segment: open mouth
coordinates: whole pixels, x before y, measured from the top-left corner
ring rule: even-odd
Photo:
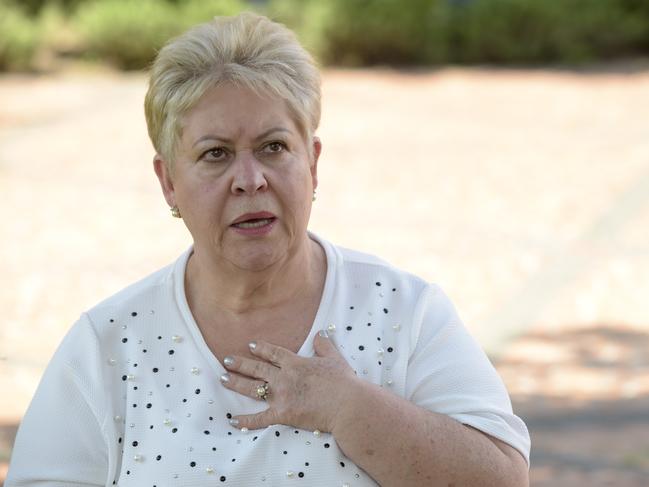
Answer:
[[[245,229],[262,227],[269,224],[273,222],[277,218],[260,218],[252,219],[237,223],[232,225],[232,227]]]

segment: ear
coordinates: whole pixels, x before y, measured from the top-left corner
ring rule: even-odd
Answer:
[[[159,154],[156,154],[153,160],[154,170],[158,178],[165,199],[169,206],[172,207],[176,205],[174,187],[171,172],[168,165]]]
[[[317,167],[322,148],[322,144],[320,138],[314,135],[313,139],[313,143],[312,152],[313,158],[310,169],[312,178],[313,189],[315,190],[318,184],[317,171]]]

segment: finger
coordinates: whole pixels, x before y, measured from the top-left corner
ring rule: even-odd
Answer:
[[[328,357],[341,356],[341,355],[337,348],[331,339],[330,339],[326,330],[321,330],[316,335],[314,339],[314,349],[317,355],[321,357]]]
[[[240,429],[245,428],[249,430],[266,428],[267,427],[274,424],[281,424],[275,412],[271,407],[257,414],[234,416],[230,421],[231,425]]]
[[[265,383],[258,380],[253,380],[244,376],[234,373],[226,373],[221,376],[220,380],[223,386],[238,393],[255,399],[262,400],[262,399],[257,392],[259,387],[264,385]]]
[[[267,381],[274,377],[277,371],[276,367],[269,363],[238,356],[230,356],[225,358],[223,362],[225,367],[230,371],[233,371],[246,376]]]
[[[253,354],[266,360],[276,366],[281,368],[282,365],[287,363],[296,354],[282,347],[263,341],[254,341],[249,343],[249,348]]]

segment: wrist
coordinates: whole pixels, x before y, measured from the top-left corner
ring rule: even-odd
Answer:
[[[341,432],[349,430],[350,425],[353,425],[359,414],[364,414],[371,405],[373,396],[375,395],[377,386],[362,379],[354,375],[342,386],[342,392],[339,396],[338,407],[332,421],[331,433],[336,439]]]

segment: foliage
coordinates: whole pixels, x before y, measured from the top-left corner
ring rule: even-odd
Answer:
[[[632,14],[619,0],[475,0],[454,6],[451,13],[453,29],[451,33],[452,58],[461,62],[524,63],[547,62],[580,62],[632,51],[647,34],[647,20]]]
[[[315,52],[324,63],[344,65],[401,64],[420,64],[432,61],[441,61],[445,59],[445,22],[443,0],[330,0],[326,2],[315,0],[276,0],[269,3],[269,14],[295,29],[307,46],[316,46]]]
[[[0,71],[7,70],[19,71],[32,69],[34,56],[40,44],[40,38],[38,28],[25,14],[22,10],[8,2],[0,1]]]
[[[260,10],[294,30],[302,42],[323,64],[362,66],[379,64],[400,65],[431,65],[445,63],[489,63],[500,64],[571,63],[619,57],[649,54],[649,0],[0,0],[0,69],[30,69],[37,50],[41,61],[44,53],[78,55],[109,62],[122,69],[140,69],[146,67],[163,44],[189,27],[217,15],[231,15],[247,9]]]
[[[156,53],[167,40],[181,33],[191,25],[208,20],[215,15],[229,15],[239,11],[241,4],[236,0],[192,0],[175,5],[161,0],[103,0],[81,5],[75,15],[74,23],[85,41],[87,55],[106,60],[123,69],[140,69],[146,67],[153,59]]]
[[[37,20],[42,40],[44,55],[51,61],[58,56],[74,56],[82,52],[83,48],[79,32],[72,26],[69,18],[63,5],[57,2],[51,2],[44,5],[39,11]]]
[[[155,56],[155,50],[170,37],[176,34],[176,24],[171,7],[166,3],[153,0],[132,1],[128,0],[107,0],[85,4],[80,7],[73,22],[85,41],[85,49],[89,56],[104,59],[124,69],[139,69]]]
[[[334,11],[331,3],[318,0],[271,0],[267,5],[264,13],[274,20],[284,24],[295,32],[303,45],[316,57],[322,59],[327,51],[327,44],[324,33],[325,28],[335,22],[332,18]]]
[[[20,7],[25,13],[31,17],[36,17],[40,15],[43,9],[49,8],[53,6],[67,12],[71,12],[79,5],[89,0],[5,0],[5,2]]]
[[[181,25],[181,32],[196,24],[209,21],[215,16],[228,15],[234,15],[246,9],[246,4],[239,0],[186,0],[178,3],[178,11],[177,15]]]
[[[432,47],[440,47],[439,57],[444,59],[444,33],[436,15],[439,2],[428,0],[409,0],[405,8],[403,0],[382,0],[378,1],[358,0],[332,0],[336,22],[328,25],[325,31],[328,46],[326,61],[338,64],[369,65],[382,63],[393,64],[420,64],[426,61],[429,56],[427,51]]]
[[[311,0],[275,0],[270,2],[269,13],[296,30],[307,45],[314,45],[321,60],[327,63],[348,65],[395,64],[436,64],[446,62],[475,63],[509,63],[576,62],[649,52],[649,2],[644,0]]]

